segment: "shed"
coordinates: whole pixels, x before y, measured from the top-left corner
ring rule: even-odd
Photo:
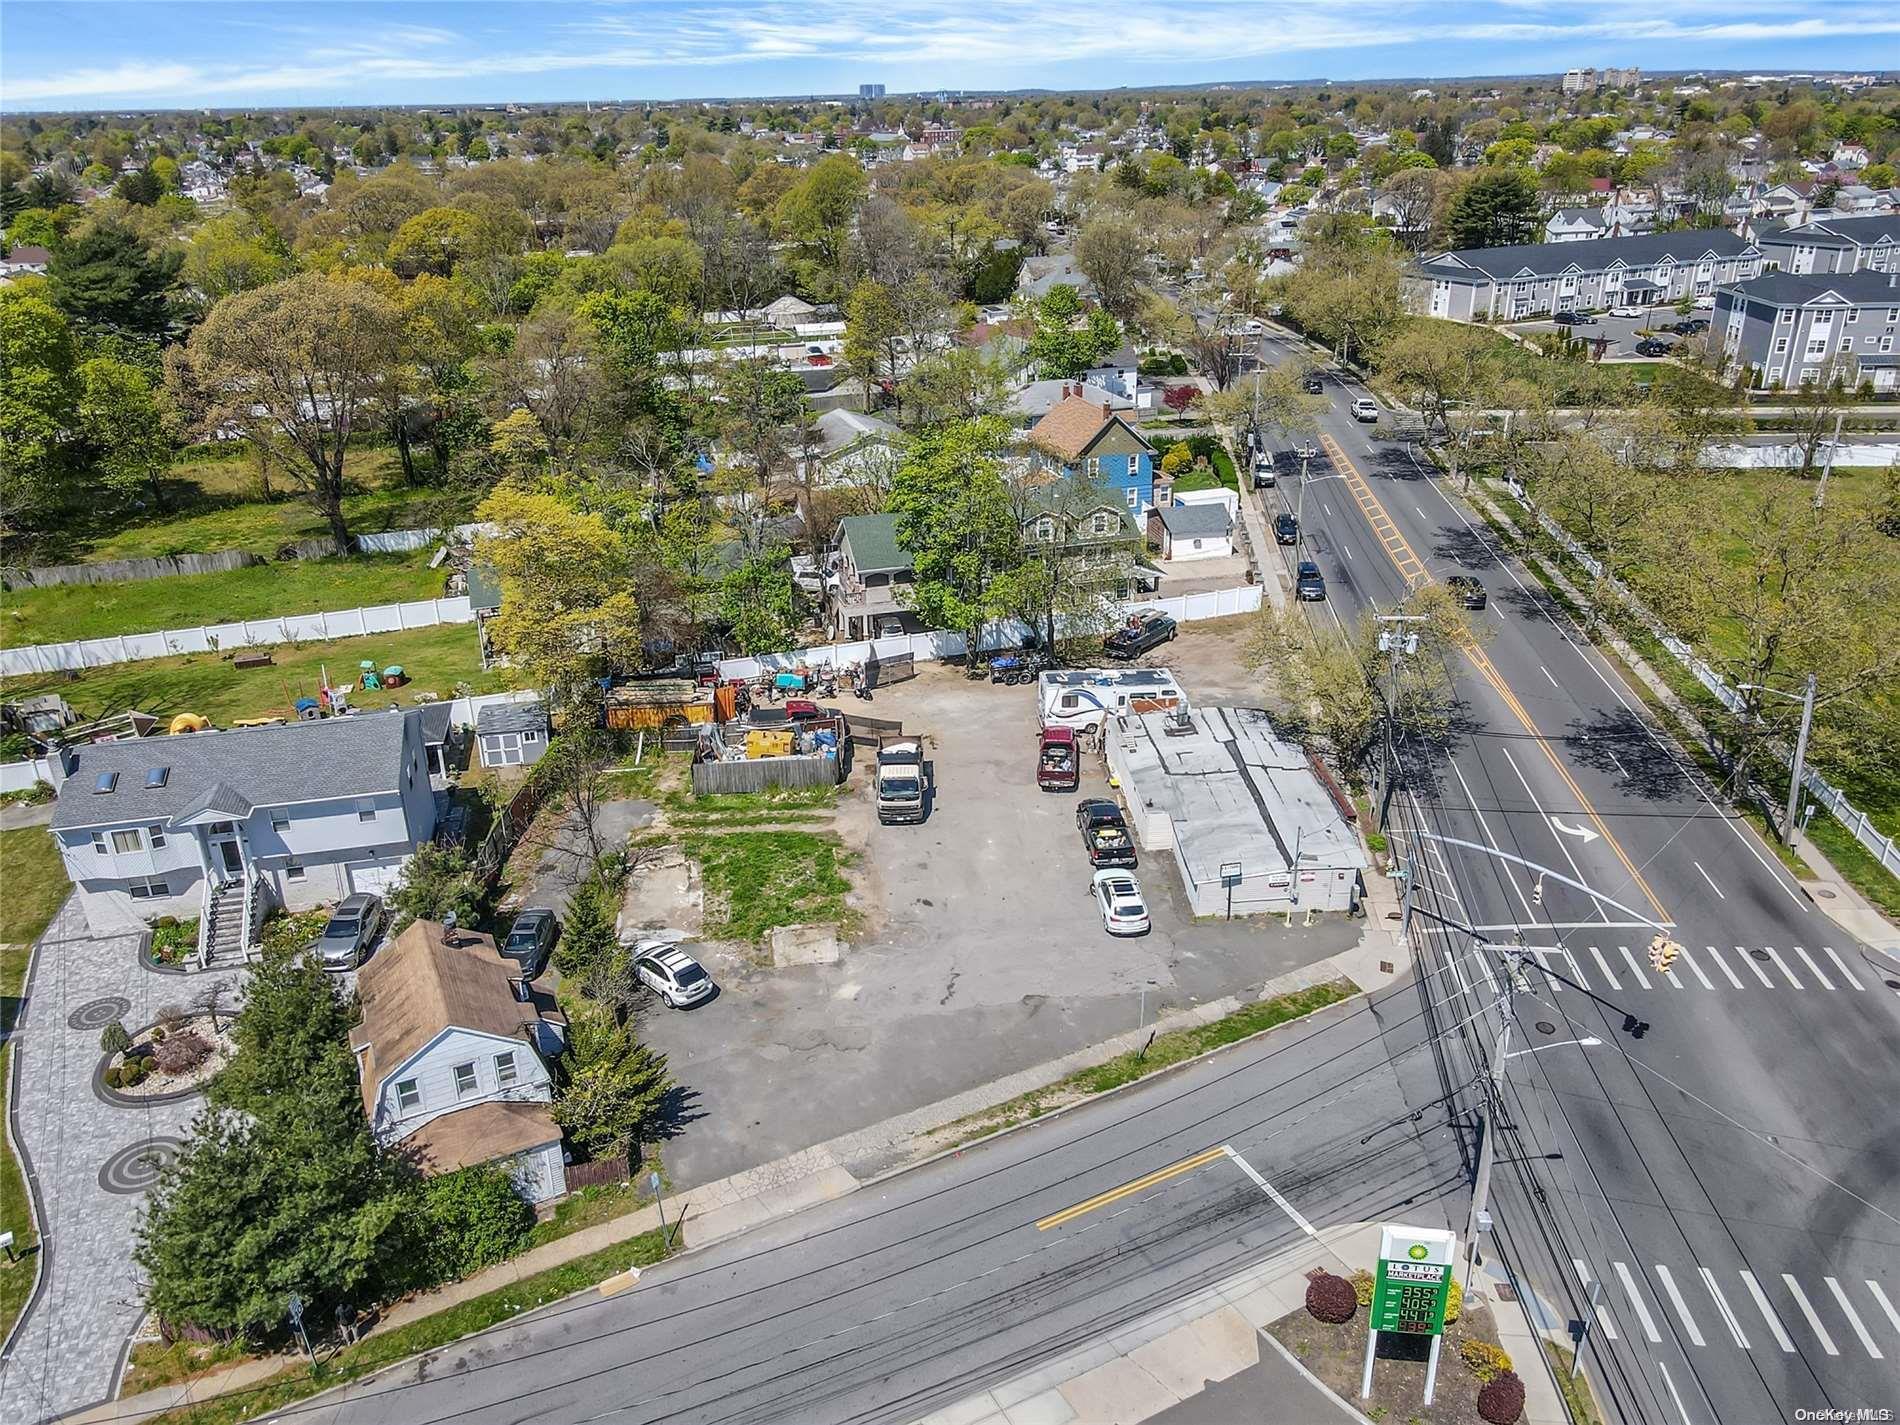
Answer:
[[[1177,562],[1231,556],[1233,552],[1233,518],[1223,503],[1188,503],[1153,509],[1149,513],[1149,535],[1158,542],[1162,559]]]
[[[486,767],[516,766],[536,763],[546,752],[549,732],[548,715],[545,704],[537,700],[486,704],[477,713],[476,730],[482,765]]]

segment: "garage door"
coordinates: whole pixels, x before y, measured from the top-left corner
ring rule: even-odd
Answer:
[[[382,894],[399,879],[403,862],[399,859],[383,860],[347,864],[348,889],[353,892],[371,892]]]
[[[483,763],[488,766],[500,766],[519,765],[524,762],[523,741],[521,733],[511,732],[487,735],[483,739]]]

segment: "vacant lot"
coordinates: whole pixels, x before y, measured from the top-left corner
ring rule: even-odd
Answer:
[[[359,607],[440,597],[444,573],[428,568],[431,550],[411,554],[286,561],[223,572],[120,583],[66,585],[10,591],[0,618],[0,648],[49,643],[322,611],[345,611]]]

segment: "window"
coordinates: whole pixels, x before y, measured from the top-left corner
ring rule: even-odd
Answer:
[[[169,767],[162,766],[148,769],[145,780],[145,787],[150,790],[164,787],[167,783],[169,775]]]
[[[457,1098],[464,1098],[476,1092],[477,1088],[477,1078],[475,1065],[471,1062],[454,1066],[452,1071]]]
[[[112,847],[115,853],[121,854],[140,851],[143,845],[140,833],[136,829],[114,830],[111,834]]]
[[[1900,321],[1900,307],[1892,308],[1887,311],[1885,320],[1889,325]]]
[[[93,848],[96,854],[102,855],[107,854],[109,848],[104,833],[100,832],[93,832],[91,838]]]
[[[158,825],[151,825],[147,830],[149,848],[153,850],[162,849],[168,843],[164,828]]]
[[[1886,353],[1893,351],[1893,336],[1883,336],[1880,341],[1879,352]]]
[[[1777,353],[1782,353],[1786,351],[1789,345],[1789,339],[1785,337],[1775,339],[1773,350]]]
[[[280,834],[287,830],[290,824],[290,819],[287,811],[281,810],[274,810],[271,814],[271,827],[274,832]]]
[[[534,744],[539,742],[541,735],[539,731],[530,729],[523,732],[522,737],[524,744]]]
[[[118,772],[102,772],[96,778],[94,790],[94,794],[109,794],[114,791],[118,777]]]
[[[398,1110],[405,1111],[416,1108],[420,1102],[419,1084],[416,1079],[411,1078],[396,1082],[395,1089]]]
[[[1112,514],[1105,511],[1096,514],[1093,518],[1092,526],[1093,532],[1099,535],[1111,533],[1120,521]]]
[[[1849,308],[1846,317],[1846,322],[1850,324],[1858,323],[1862,311],[1858,308]]]
[[[1126,501],[1129,509],[1134,510],[1139,509],[1140,495],[1140,488],[1130,486],[1126,492]]]
[[[1037,521],[1035,532],[1036,539],[1040,542],[1052,544],[1055,540],[1056,534],[1055,521],[1047,516]]]
[[[306,868],[292,860],[286,864],[285,871],[286,879],[290,881],[303,881],[306,876]]]
[[[515,1083],[518,1077],[514,1053],[510,1052],[499,1054],[495,1057],[496,1080],[499,1086],[506,1086]]]
[[[163,880],[146,878],[128,882],[128,894],[135,899],[161,898],[170,895],[168,884]]]
[[[1101,457],[1088,457],[1085,463],[1085,473],[1090,479],[1097,478],[1101,475]]]
[[[1778,312],[1777,321],[1781,324],[1792,324],[1795,314],[1792,309],[1782,309]]]
[[[358,801],[356,809],[359,822],[365,822],[374,821],[376,814],[376,808],[372,802],[365,800]]]

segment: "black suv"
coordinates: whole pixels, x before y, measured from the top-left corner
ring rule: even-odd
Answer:
[[[516,917],[500,950],[503,957],[514,961],[520,966],[522,978],[535,979],[545,970],[559,931],[559,922],[554,911],[542,907],[521,911]]]
[[[1296,578],[1296,594],[1299,599],[1307,601],[1320,601],[1326,598],[1325,580],[1319,566],[1315,561],[1302,561],[1297,565]]]
[[[1465,610],[1482,611],[1487,605],[1487,593],[1481,582],[1474,577],[1466,575],[1454,575],[1447,580],[1447,586]]]
[[[1107,656],[1122,660],[1132,659],[1149,650],[1174,639],[1176,632],[1175,619],[1158,610],[1138,610],[1131,615],[1125,625],[1117,629],[1104,639],[1104,651]]]
[[[1637,342],[1634,348],[1637,354],[1646,357],[1661,357],[1669,355],[1672,350],[1672,345],[1652,337]]]
[[[1571,311],[1561,311],[1554,314],[1551,320],[1556,324],[1565,325],[1596,325],[1596,318],[1587,314]]]
[[[1120,808],[1115,802],[1106,799],[1092,798],[1081,801],[1077,806],[1076,817],[1084,848],[1093,867],[1134,867],[1138,864],[1134,843]]]
[[[1298,522],[1294,515],[1286,511],[1282,511],[1275,516],[1273,527],[1276,542],[1280,545],[1294,545],[1298,538]]]
[[[1310,374],[1303,378],[1303,391],[1308,394],[1323,394],[1323,379],[1316,374]]]

